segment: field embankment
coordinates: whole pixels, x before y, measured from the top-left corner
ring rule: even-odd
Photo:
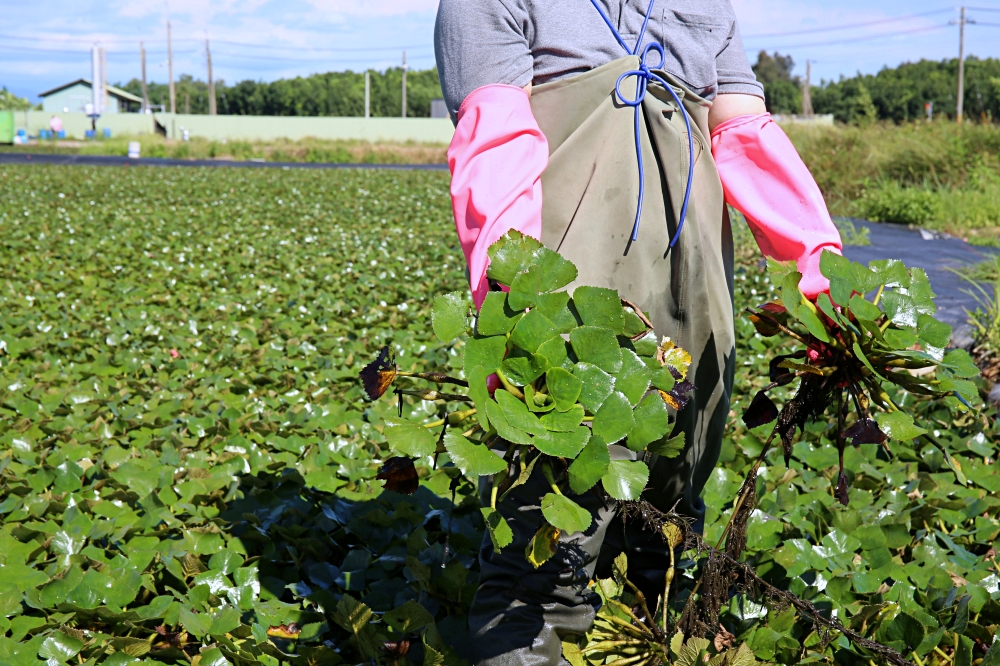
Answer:
[[[975,242],[993,243],[1000,232],[1000,128],[994,125],[915,122],[901,125],[877,124],[865,128],[840,125],[833,128],[785,127],[820,185],[833,214],[862,217],[870,220],[911,224],[954,233]]]
[[[259,141],[217,141],[196,137],[188,141],[167,140],[157,135],[125,136],[88,141],[49,141],[37,142],[24,146],[0,146],[0,151],[86,155],[106,155],[127,156],[129,142],[137,141],[141,144],[141,157],[186,159],[255,160],[273,162],[363,164],[429,164],[446,163],[446,146],[421,143],[402,143],[315,139]]]

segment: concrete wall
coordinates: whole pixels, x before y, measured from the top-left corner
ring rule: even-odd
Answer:
[[[97,122],[98,132],[109,127],[113,136],[150,134],[154,132],[153,118],[166,127],[170,139],[180,139],[184,128],[191,138],[200,137],[210,140],[268,140],[282,138],[294,140],[309,137],[325,139],[433,143],[449,143],[453,134],[453,125],[448,118],[392,118],[320,117],[214,116],[204,115],[119,113],[102,116]],[[48,129],[52,112],[42,111],[15,112],[15,127],[27,129],[29,135],[36,136],[39,129]],[[68,138],[83,138],[85,130],[90,129],[90,119],[81,113],[56,113],[63,121]]]

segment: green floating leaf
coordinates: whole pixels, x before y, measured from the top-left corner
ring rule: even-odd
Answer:
[[[922,314],[933,315],[936,313],[935,296],[926,273],[922,268],[914,268],[910,270],[911,275],[911,279],[908,292],[914,303],[918,312]]]
[[[894,259],[878,260],[870,262],[869,267],[876,275],[878,280],[878,284],[883,284],[889,288],[895,288],[899,287],[906,288],[910,286],[910,275],[902,261]]]
[[[903,350],[908,349],[916,345],[918,341],[917,337],[912,331],[900,329],[889,328],[883,333],[886,343],[896,350]]]
[[[812,303],[804,302],[798,307],[797,314],[798,320],[804,324],[809,332],[816,338],[823,342],[830,342],[829,332],[826,326],[819,317]],[[800,296],[804,301],[804,297]]]
[[[471,476],[481,476],[497,474],[507,469],[507,463],[498,455],[485,446],[475,444],[457,433],[449,432],[444,437],[444,446],[454,464],[465,474]]]
[[[898,326],[906,328],[914,328],[917,324],[917,314],[916,305],[910,297],[900,291],[886,291],[882,296],[882,304],[886,314],[892,322]]]
[[[538,298],[541,280],[540,270],[535,266],[531,266],[526,270],[516,275],[510,286],[510,291],[508,295],[508,301],[511,308],[519,311],[536,306]]]
[[[488,507],[482,507],[481,511],[495,551],[498,553],[513,542],[513,533],[508,523],[498,510]]]
[[[559,367],[550,369],[545,373],[547,390],[555,402],[556,409],[560,411],[566,411],[573,408],[580,396],[583,386],[582,380],[563,368]]]
[[[436,297],[433,303],[432,314],[432,327],[436,336],[444,342],[449,342],[468,330],[468,324],[469,302],[465,294],[460,291]]]
[[[469,397],[473,400],[475,408],[477,409],[477,419],[484,431],[488,432],[490,429],[490,424],[487,411],[487,404],[490,400],[488,384],[487,383],[488,375],[482,366],[476,366],[467,374],[469,385]]]
[[[409,600],[402,605],[386,613],[382,617],[383,622],[401,635],[415,633],[433,622],[434,618],[421,604],[414,600]]]
[[[637,405],[649,388],[650,381],[654,373],[639,356],[629,349],[622,349],[622,367],[615,375],[615,389],[624,395],[632,406]]]
[[[629,401],[622,393],[615,391],[604,401],[601,407],[594,415],[593,428],[593,434],[609,444],[615,443],[625,438],[635,426],[635,422],[631,405]]]
[[[511,286],[517,274],[534,266],[540,275],[539,292],[548,292],[557,290],[573,282],[578,274],[575,265],[555,252],[543,247],[539,241],[512,230],[491,246],[488,250],[490,261],[487,273],[489,277],[505,285]]]
[[[518,347],[532,353],[536,352],[543,343],[559,335],[553,323],[534,308],[518,321],[511,336],[511,341]]]
[[[876,414],[876,420],[880,428],[886,435],[892,439],[900,441],[909,441],[927,432],[926,430],[916,425],[910,415],[901,411]]]
[[[669,417],[666,404],[658,394],[654,393],[646,397],[634,411],[635,427],[629,432],[626,443],[629,449],[636,451],[643,451],[647,445],[664,437],[669,429]]]
[[[514,310],[509,306],[506,292],[489,292],[486,296],[477,319],[477,333],[481,336],[492,336],[505,335],[511,331],[524,313]]]
[[[511,230],[488,248],[487,252],[490,262],[487,271],[488,277],[504,285],[510,286],[517,275],[531,267],[534,261],[534,252],[542,247],[540,242],[515,230]]]
[[[941,365],[951,371],[955,376],[968,379],[977,377],[982,373],[965,350],[960,349],[956,349],[947,353],[942,360]]]
[[[858,318],[874,322],[880,318],[883,313],[878,307],[859,294],[855,294],[850,299],[850,311]]]
[[[541,422],[546,430],[560,432],[574,432],[581,424],[585,415],[584,408],[580,405],[574,405],[571,409],[564,412],[553,411],[541,417]]]
[[[591,513],[572,500],[560,494],[548,493],[543,497],[541,506],[543,515],[548,523],[567,534],[571,534],[579,532],[585,532],[593,523]]]
[[[38,650],[38,656],[48,660],[54,660],[58,663],[65,663],[77,655],[84,648],[84,642],[58,631],[48,636],[42,643],[41,647]]]
[[[554,431],[533,437],[533,444],[539,451],[549,456],[572,459],[577,457],[591,438],[591,430],[584,426],[579,426],[571,432],[558,432]]]
[[[591,413],[595,413],[614,390],[615,381],[614,377],[596,366],[588,363],[577,363],[572,374],[581,381],[581,390],[578,397],[579,402]]]
[[[606,492],[615,499],[625,501],[637,500],[645,488],[649,478],[649,470],[646,464],[640,461],[614,460],[609,463],[608,471],[602,476],[601,481]]]
[[[865,294],[877,288],[880,284],[879,277],[875,272],[860,264],[829,250],[823,250],[820,261],[820,269],[822,274],[830,280],[840,279],[850,286],[851,290],[860,294]]]
[[[508,381],[518,386],[526,386],[542,376],[549,367],[548,359],[543,356],[531,353],[521,349],[516,348],[501,362],[501,370]]]
[[[568,332],[581,324],[570,305],[570,295],[566,292],[539,294],[536,309],[554,323],[560,335]]]
[[[400,455],[417,458],[433,455],[437,445],[437,436],[421,425],[406,421],[387,421],[387,425],[383,433],[392,451]]]
[[[525,445],[529,445],[533,444],[531,436],[521,430],[511,426],[508,422],[506,417],[503,411],[495,400],[490,399],[486,405],[488,417],[492,427],[496,429],[498,435],[505,440],[512,443]]]
[[[920,341],[930,347],[941,349],[945,348],[950,343],[952,334],[952,327],[927,314],[919,314],[917,318],[916,333]]]
[[[464,359],[464,369],[467,376],[474,367],[481,366],[487,375],[495,373],[504,359],[507,342],[504,336],[483,337],[470,338],[466,340]]]
[[[546,428],[535,414],[531,413],[523,402],[504,389],[498,389],[494,394],[494,398],[502,410],[507,422],[511,426],[529,434],[539,435],[546,433]]]
[[[587,286],[580,286],[573,292],[573,300],[576,308],[585,326],[607,328],[617,335],[623,334],[625,325],[625,311],[622,305],[618,292],[612,289]]]
[[[682,454],[685,447],[686,436],[683,432],[676,436],[668,439],[662,439],[647,446],[647,450],[654,454],[668,458],[675,458]]]
[[[590,490],[607,472],[610,462],[610,455],[606,443],[598,437],[593,435],[568,469],[569,483],[573,493],[582,494]]]
[[[609,328],[586,326],[581,326],[570,332],[570,342],[579,361],[592,364],[611,374],[618,372],[622,366],[622,352],[614,332]]]
[[[566,342],[559,334],[539,346],[535,356],[545,359],[547,368],[545,369],[558,367],[571,368],[572,366],[569,361],[568,346]]]

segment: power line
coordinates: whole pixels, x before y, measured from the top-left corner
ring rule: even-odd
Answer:
[[[405,49],[416,49],[427,48],[427,44],[396,46],[382,46],[331,48],[322,47],[290,46],[271,45],[258,43],[251,43],[214,39],[214,43],[258,49],[293,51],[336,52],[375,52],[379,51],[396,52]],[[41,42],[54,42],[77,43],[90,45],[97,41],[106,44],[131,44],[133,40],[127,40],[119,38],[110,39],[94,38],[78,38],[58,36],[27,36],[0,34],[0,39]],[[190,38],[177,38],[173,42],[190,42],[201,43],[202,39]],[[149,39],[144,41],[148,43],[166,43],[166,40]]]
[[[888,33],[883,33],[850,39],[805,43],[774,47],[770,48],[784,49],[792,49],[808,47],[825,46],[846,44],[904,35],[935,31],[949,27],[946,25],[939,25],[929,27],[913,29]],[[756,49],[746,49],[749,51],[756,51]]]
[[[915,19],[938,14],[955,11],[949,7],[921,13],[866,22],[847,24],[822,28],[809,29],[775,33],[770,33],[743,35],[744,39],[771,37],[778,37],[811,34],[857,28]],[[1000,10],[989,10],[992,11],[1000,11]]]

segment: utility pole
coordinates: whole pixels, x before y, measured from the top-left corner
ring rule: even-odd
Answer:
[[[956,119],[958,124],[963,123],[964,99],[964,49],[965,27],[967,22],[966,15],[966,6],[960,7],[960,18],[958,22],[960,29],[959,59],[958,68],[958,93],[956,111]]]
[[[365,85],[364,108],[364,118],[370,118],[370,70],[366,70],[365,75]]]
[[[170,113],[175,115],[176,111],[176,96],[173,73],[172,51],[171,32],[171,24],[168,19],[167,24],[168,65]]]
[[[402,111],[401,115],[404,119],[407,115],[407,75],[408,67],[406,61],[406,51],[403,52],[402,75]]]
[[[806,79],[803,91],[802,112],[805,117],[810,118],[814,115],[811,99],[811,60],[807,60],[806,63],[807,70],[806,75]]]
[[[143,99],[142,106],[142,113],[149,113],[149,103],[146,72],[146,54],[143,42],[140,42],[142,73],[142,95]]]
[[[207,67],[208,75],[209,115],[217,115],[217,111],[215,89],[212,68],[212,62],[210,48],[208,39],[206,39],[206,45]]]

